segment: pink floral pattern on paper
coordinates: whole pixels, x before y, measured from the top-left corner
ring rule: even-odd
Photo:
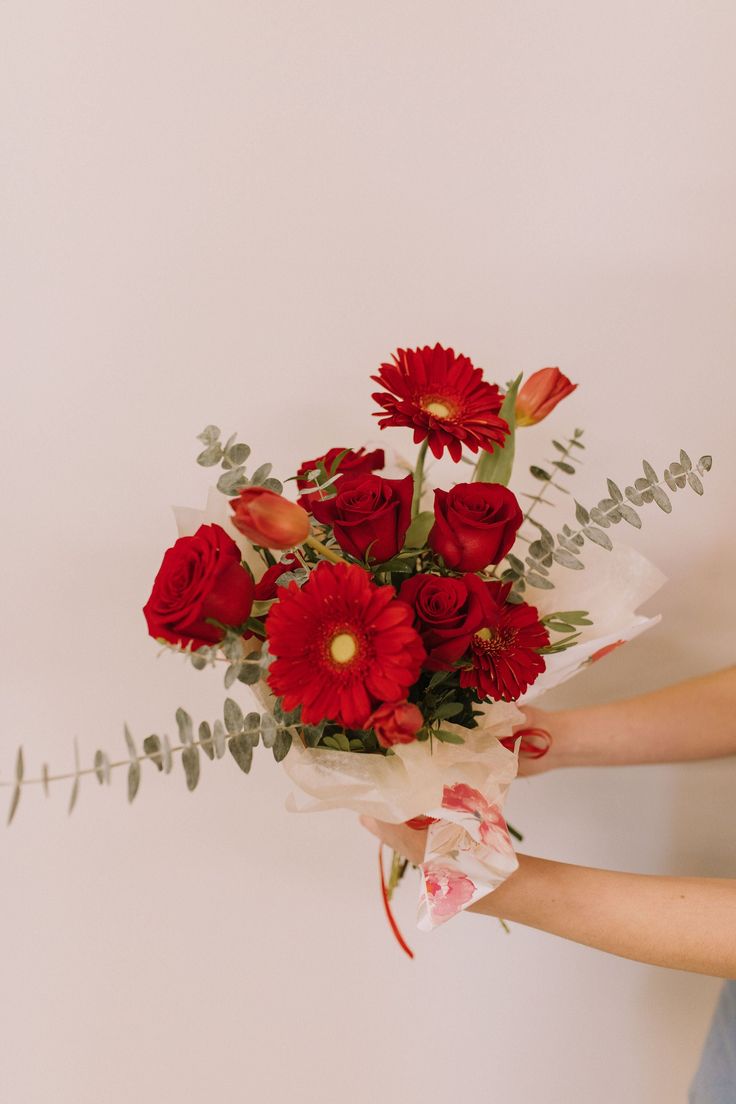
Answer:
[[[440,921],[456,915],[473,897],[477,888],[469,877],[447,866],[424,866],[424,881],[429,911],[433,920]]]
[[[481,840],[485,845],[500,851],[507,851],[512,848],[505,820],[498,806],[489,802],[481,792],[464,783],[457,783],[451,786],[444,786],[442,807],[449,810],[466,812],[477,820]]]

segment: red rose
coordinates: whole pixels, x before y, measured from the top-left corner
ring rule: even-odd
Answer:
[[[235,527],[253,542],[263,547],[279,549],[291,548],[305,541],[310,531],[309,517],[303,508],[270,489],[260,486],[250,486],[241,491],[238,496],[230,501],[230,506],[233,511],[232,521]]]
[[[219,525],[201,525],[194,536],[180,537],[165,554],[144,611],[150,636],[184,646],[196,648],[217,643],[223,638],[223,631],[206,620],[211,618],[229,626],[240,626],[248,619],[253,601],[254,585],[251,575],[241,564],[241,554],[236,544]]]
[[[366,728],[372,727],[381,746],[387,748],[397,744],[404,744],[413,742],[424,721],[421,711],[416,705],[405,701],[390,703],[384,703],[373,712],[366,723]]]
[[[371,474],[341,476],[336,485],[338,493],[332,498],[311,502],[313,516],[321,523],[332,527],[336,539],[343,550],[362,561],[368,556],[374,562],[382,563],[389,560],[401,550],[411,519],[411,508],[413,492],[413,474],[397,480],[387,479]]]
[[[377,469],[382,469],[385,464],[384,449],[377,449],[367,454],[362,446],[359,450],[346,450],[342,448],[331,448],[326,454],[313,460],[304,461],[300,466],[296,478],[297,486],[302,493],[297,501],[304,509],[310,510],[313,499],[320,500],[323,496],[318,493],[318,482],[306,478],[308,473],[317,469],[321,460],[330,476],[338,474],[355,474],[369,473]],[[341,452],[345,454],[335,467],[335,461]],[[334,492],[334,484],[325,494],[331,496]]]
[[[463,656],[470,646],[472,638],[488,621],[493,609],[493,604],[485,582],[472,573],[456,579],[428,574],[418,574],[409,578],[400,587],[399,598],[414,608],[417,628],[428,654],[424,667],[430,670],[450,669],[455,661]]]
[[[509,489],[500,484],[478,482],[457,484],[449,492],[436,488],[434,505],[435,523],[429,534],[428,541],[431,548],[442,557],[450,569],[467,572],[477,572],[491,564],[497,564],[511,548],[523,519],[523,515],[515,496]]]

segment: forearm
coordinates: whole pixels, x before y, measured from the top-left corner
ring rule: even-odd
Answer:
[[[736,979],[736,880],[645,876],[576,866],[519,855],[520,868],[497,889],[470,907],[471,911],[515,921],[612,954],[660,966]]]
[[[592,707],[545,714],[532,711],[553,734],[553,750],[548,766],[621,765],[684,761],[736,755],[736,666],[722,671],[685,682],[634,698]]]

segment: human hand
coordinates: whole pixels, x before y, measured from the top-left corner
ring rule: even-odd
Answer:
[[[427,833],[426,829],[420,830],[411,828],[404,824],[398,824],[383,822],[367,816],[359,816],[360,823],[386,845],[401,855],[414,865],[419,865],[423,861],[426,847]]]
[[[531,706],[524,706],[522,710],[525,720],[523,727],[516,729],[509,741],[508,747],[519,735],[523,736],[518,755],[518,775],[523,778],[546,772],[560,765],[559,733],[552,734],[556,718],[554,713],[537,709]],[[526,729],[533,730],[527,735],[523,735]]]

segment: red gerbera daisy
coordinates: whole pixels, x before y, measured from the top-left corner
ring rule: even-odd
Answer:
[[[455,463],[460,461],[463,445],[475,454],[479,448],[491,451],[495,444],[503,445],[509,426],[498,414],[503,398],[497,386],[482,380],[482,369],[474,367],[469,358],[437,344],[432,349],[428,346],[411,350],[399,349],[393,356],[394,364],[382,363],[380,375],[370,377],[388,390],[371,396],[383,407],[383,412],[375,412],[381,428],[389,426],[406,426],[414,428],[414,442],[418,443],[428,438],[430,450],[439,459],[446,447]]]
[[[367,572],[358,565],[320,563],[301,590],[293,581],[270,610],[265,624],[271,653],[278,657],[269,669],[268,682],[274,693],[282,697],[285,711],[302,706],[302,720],[309,725],[328,719],[349,728],[363,728],[378,702],[405,700],[409,688],[418,678],[426,654],[419,635],[412,626],[413,609],[396,598],[393,586],[376,586]]]
[[[537,609],[525,603],[514,604],[506,601],[511,584],[487,583],[494,605],[493,615],[486,626],[477,631],[471,639],[470,656],[472,667],[461,669],[460,686],[473,686],[481,697],[489,697],[495,700],[513,701],[518,699],[546,668],[544,657],[538,654],[538,650],[549,643],[549,633],[540,621]]]

